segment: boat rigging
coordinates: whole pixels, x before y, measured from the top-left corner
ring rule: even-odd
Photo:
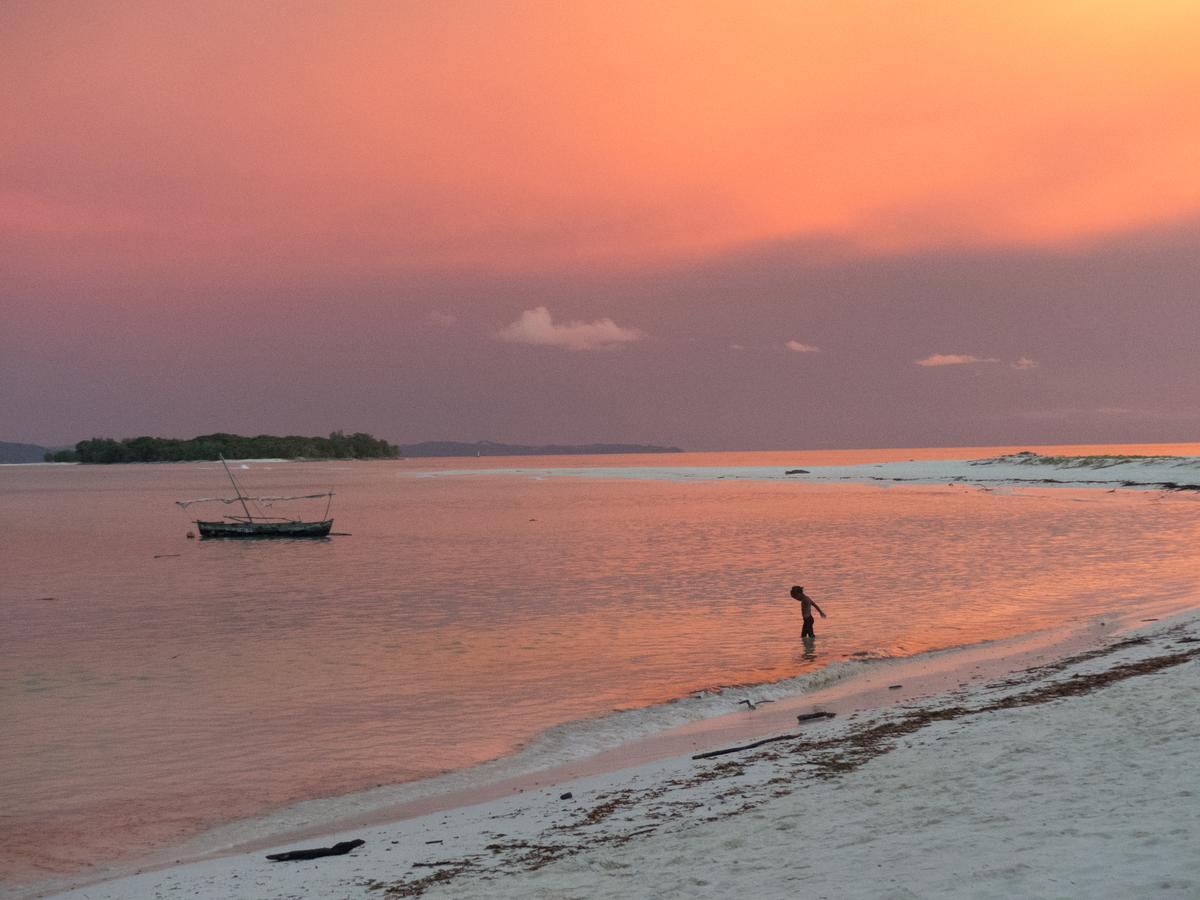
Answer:
[[[220,460],[235,490],[236,497],[231,498],[215,497],[175,502],[185,510],[192,504],[214,502],[229,504],[240,503],[245,515],[227,515],[222,521],[195,520],[201,538],[210,537],[241,538],[264,537],[325,537],[329,535],[334,521],[328,515],[334,491],[298,496],[258,497],[246,495],[223,456],[219,456]],[[328,499],[322,520],[312,521],[263,514],[260,504],[296,500],[318,499],[323,497]],[[258,514],[251,513],[250,503],[254,504]]]

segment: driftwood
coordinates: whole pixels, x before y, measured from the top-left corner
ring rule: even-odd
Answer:
[[[344,855],[366,843],[361,838],[349,841],[339,842],[332,847],[290,851],[267,855],[267,859],[273,861],[285,861],[308,860],[327,856]]]
[[[766,738],[744,745],[701,753],[691,756],[692,760],[700,760],[756,748],[769,743],[792,739],[799,739],[804,735],[798,734],[785,734]],[[805,714],[800,714],[797,718],[801,722],[819,719],[832,718],[837,714],[823,711]]]
[[[813,720],[828,718],[833,718],[836,714],[832,712],[819,711],[814,713],[801,714],[797,716],[798,721],[803,722]]]
[[[798,734],[788,734],[766,738],[749,744],[718,750],[701,753],[692,756],[692,760],[699,760],[706,759],[741,751],[752,749],[773,742],[791,739],[797,739],[803,736]]]

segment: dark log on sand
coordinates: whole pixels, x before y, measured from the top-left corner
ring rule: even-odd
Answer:
[[[801,714],[797,716],[798,721],[803,722],[813,720],[828,718],[833,718],[836,714],[832,712],[819,711],[814,713]]]
[[[745,745],[701,753],[692,756],[692,760],[701,760],[755,748],[773,742],[791,739],[799,739],[803,735],[795,734],[787,734],[764,739]]]
[[[267,855],[267,859],[273,861],[285,861],[308,860],[327,856],[344,855],[366,843],[361,838],[349,841],[340,842],[331,847],[291,851]]]
[[[787,734],[766,738],[744,745],[696,754],[690,757],[694,760],[700,760],[756,748],[769,743],[792,739],[798,739],[804,736],[800,734]],[[816,719],[831,718],[837,714],[830,712],[816,712],[808,714],[802,714],[797,717],[802,722]]]

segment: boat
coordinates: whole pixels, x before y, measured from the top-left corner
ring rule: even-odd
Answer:
[[[296,520],[276,522],[265,522],[260,520],[244,521],[211,521],[195,520],[201,538],[220,537],[231,538],[284,537],[325,537],[329,535],[332,525],[332,519],[308,522]]]
[[[232,498],[206,498],[175,502],[185,510],[192,504],[214,502],[229,504],[240,503],[245,515],[226,515],[223,520],[194,520],[201,538],[322,538],[330,535],[333,519],[327,517],[334,492],[328,492],[299,496],[275,497],[255,497],[246,495],[222,455],[220,460],[234,488],[236,496]],[[262,514],[262,504],[270,505],[277,502],[315,499],[328,498],[324,518],[312,521]],[[251,514],[250,503],[255,505],[258,515]]]

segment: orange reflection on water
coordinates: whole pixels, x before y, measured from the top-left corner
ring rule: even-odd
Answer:
[[[0,742],[9,777],[0,786],[0,870],[65,866],[142,851],[230,818],[258,814],[296,800],[424,777],[513,752],[555,725],[682,697],[706,688],[775,680],[855,657],[906,654],[1012,635],[1095,616],[1155,610],[1191,597],[1196,587],[1197,499],[1189,495],[1050,489],[1001,493],[957,487],[878,487],[743,481],[686,481],[512,476],[413,478],[423,460],[393,464],[254,464],[246,479],[265,491],[285,493],[316,483],[338,491],[338,527],[355,536],[326,542],[189,542],[173,499],[203,495],[220,474],[206,466],[111,467],[3,472],[9,506],[26,526],[9,537],[3,599],[11,624],[0,636],[0,689],[7,721]],[[799,609],[787,591],[801,583],[826,611],[811,649],[801,643]],[[846,455],[789,453],[785,463],[848,462]],[[725,454],[721,465],[766,465],[763,454]],[[568,753],[579,732],[568,729],[552,736],[557,749]],[[43,848],[65,846],[78,858],[51,858]],[[612,723],[607,741],[638,723]],[[907,451],[860,451],[905,459]]]

